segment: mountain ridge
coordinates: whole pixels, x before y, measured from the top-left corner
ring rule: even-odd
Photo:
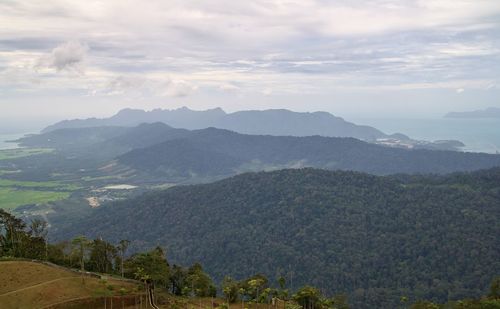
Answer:
[[[136,149],[117,157],[118,161],[139,171],[167,175],[186,175],[190,174],[205,175],[209,171],[215,171],[208,165],[212,164],[222,167],[219,176],[228,176],[243,171],[254,171],[269,168],[311,167],[329,169],[353,170],[381,175],[397,173],[445,173],[489,168],[500,165],[500,156],[496,155],[420,149],[410,150],[377,145],[352,138],[313,136],[304,137],[242,134],[227,130],[214,128],[200,130],[194,130],[182,137],[173,139],[144,148]],[[189,159],[197,157],[201,158],[204,151],[210,154],[212,161],[205,161],[205,166]],[[184,156],[178,153],[179,149],[189,150]],[[185,148],[188,143],[190,148]],[[180,165],[185,169],[179,169]]]
[[[419,149],[408,150],[369,143],[353,138],[326,137],[317,135],[304,137],[242,134],[229,130],[210,127],[205,129],[196,130],[176,129],[162,123],[141,124],[136,127],[110,127],[59,129],[19,140],[24,146],[48,148],[54,148],[63,153],[69,152],[71,156],[90,158],[99,157],[99,164],[106,165],[113,159],[129,168],[134,169],[139,178],[149,178],[154,174],[156,179],[187,180],[199,177],[225,177],[243,172],[284,168],[311,167],[330,169],[353,170],[377,174],[410,173],[444,173],[482,169],[500,165],[500,155]],[[75,144],[75,140],[82,141],[81,145]],[[206,160],[204,154],[211,159]],[[73,133],[78,139],[72,138]]]
[[[195,111],[183,106],[182,108],[170,110],[156,109],[149,111],[135,109],[123,109],[112,117],[99,119],[95,118],[67,120],[61,121],[42,130],[43,133],[62,128],[70,128],[104,126],[108,125],[115,126],[133,126],[143,123],[162,122],[174,127],[189,129],[201,129],[209,127],[214,127],[249,134],[292,135],[296,136],[319,135],[341,137],[353,137],[365,140],[372,140],[389,136],[375,128],[367,126],[360,126],[326,112],[295,112],[284,109],[254,110],[227,113],[220,108],[216,108],[203,111]]]

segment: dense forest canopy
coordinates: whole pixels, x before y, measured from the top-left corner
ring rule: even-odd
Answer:
[[[307,283],[320,287],[329,295],[348,293],[350,301],[356,308],[393,308],[403,295],[412,301],[427,299],[440,302],[483,295],[493,277],[500,273],[500,225],[500,168],[471,173],[459,173],[446,176],[375,176],[362,173],[308,169],[284,170],[272,172],[248,173],[207,185],[179,186],[163,191],[149,193],[134,199],[118,202],[96,210],[90,217],[81,220],[56,222],[59,227],[54,236],[60,239],[83,233],[90,237],[101,236],[114,241],[124,238],[130,239],[132,251],[163,245],[173,262],[201,262],[217,281],[225,275],[240,279],[256,273],[262,273],[269,277],[284,276],[290,281],[291,290]]]

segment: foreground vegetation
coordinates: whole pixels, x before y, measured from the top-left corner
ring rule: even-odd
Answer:
[[[35,295],[47,295],[44,301],[50,304],[57,302],[52,297],[60,297],[57,291],[64,290],[65,301],[75,300],[74,295],[78,295],[82,298],[95,297],[104,297],[105,305],[108,297],[138,293],[141,302],[144,293],[139,291],[147,292],[144,301],[154,299],[152,303],[156,303],[156,296],[150,296],[150,291],[163,290],[174,296],[200,298],[212,298],[212,309],[214,306],[214,299],[221,290],[224,304],[216,304],[222,309],[236,303],[258,309],[254,304],[267,304],[275,307],[280,304],[286,309],[349,309],[347,296],[342,294],[327,298],[322,289],[307,285],[293,289],[285,277],[280,275],[275,282],[261,273],[237,280],[225,275],[218,290],[214,282],[199,263],[186,267],[168,263],[164,249],[157,247],[149,251],[127,254],[131,241],[123,240],[114,245],[100,238],[90,240],[83,236],[76,237],[71,240],[52,244],[47,243],[47,222],[35,218],[28,224],[0,209],[0,256],[8,259],[21,258],[44,260],[67,267],[80,269],[80,273],[60,274],[65,272],[56,269],[42,276],[34,266],[21,266],[0,261],[0,301],[7,308],[23,307],[41,300]],[[397,307],[417,309],[459,308],[464,309],[500,309],[500,276],[492,282],[489,295],[472,301],[471,299],[438,304],[422,300],[410,306],[407,296],[402,296]],[[103,280],[79,281],[86,271],[110,275],[109,281]],[[130,283],[117,281],[118,277],[134,279],[143,284],[135,288]],[[29,286],[24,289],[23,275],[33,278]],[[376,305],[370,308],[388,308]],[[19,268],[9,271],[9,267]]]
[[[87,271],[118,276],[138,280],[144,284],[144,291],[151,291],[151,286],[167,291],[172,295],[182,297],[213,298],[217,297],[217,287],[199,263],[186,267],[168,264],[164,251],[159,247],[149,251],[126,256],[129,241],[123,239],[116,246],[101,239],[89,240],[82,235],[69,241],[52,244],[46,243],[47,225],[43,220],[32,220],[28,226],[21,220],[0,209],[0,224],[3,228],[0,232],[0,257],[15,258],[24,258],[45,260],[67,267],[80,269],[82,275]],[[221,308],[227,308],[229,303],[270,304],[276,306],[278,301],[289,302],[289,307],[346,309],[348,305],[344,296],[325,298],[318,289],[307,286],[300,289],[292,296],[286,286],[285,277],[278,278],[279,287],[275,289],[264,275],[256,275],[238,282],[227,276],[222,283],[223,300],[228,303]],[[23,297],[18,293],[25,290],[23,277],[33,277],[30,285],[34,287],[50,283],[64,281],[66,294],[68,289],[77,289],[72,294],[84,293],[79,288],[78,280],[83,278],[57,269],[42,276],[39,265],[20,265],[6,262],[0,262],[1,271],[0,282],[0,301],[8,306],[17,307],[27,302],[33,303],[32,299]],[[86,291],[96,290],[97,295],[115,296],[115,287],[105,284],[100,287],[94,279],[84,287]],[[119,285],[121,293],[125,295],[123,284]],[[36,290],[35,294],[42,292]]]

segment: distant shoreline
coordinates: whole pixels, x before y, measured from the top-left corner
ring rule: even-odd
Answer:
[[[362,126],[364,124],[373,126],[389,134],[395,132],[399,132],[408,135],[417,140],[425,140],[429,141],[444,140],[459,140],[467,146],[461,150],[467,152],[481,152],[494,154],[500,151],[500,119],[494,118],[424,118],[420,119],[380,118],[350,118],[347,120],[354,121]]]
[[[472,111],[458,112],[450,112],[445,115],[444,118],[448,118],[469,119],[499,119],[500,121],[500,108],[492,107],[490,107],[485,109]]]
[[[15,140],[16,140],[26,135],[27,134],[31,134],[31,132],[19,133],[1,133],[0,131],[0,150],[10,149],[14,149],[19,148],[19,144],[15,142],[9,142]]]

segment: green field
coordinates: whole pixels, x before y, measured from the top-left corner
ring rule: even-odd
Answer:
[[[5,175],[18,173],[21,171],[19,170],[0,170],[0,176]]]
[[[67,184],[59,182],[53,181],[40,182],[28,181],[17,181],[4,179],[0,179],[0,187],[4,187],[27,188],[35,188],[54,189],[57,191],[75,191],[81,188],[73,184]]]
[[[16,149],[10,149],[0,150],[0,160],[5,160],[18,158],[41,154],[50,153],[54,151],[53,149],[45,148],[18,148]]]
[[[19,206],[30,204],[41,204],[68,198],[72,192],[81,188],[73,184],[69,184],[53,181],[42,182],[26,181],[19,181],[4,179],[0,179],[0,208],[7,209],[14,209]]]
[[[68,198],[70,196],[70,192],[43,191],[29,190],[22,190],[10,188],[0,187],[0,208],[5,209],[14,209],[19,206],[23,205],[34,204],[40,204],[59,200]]]

